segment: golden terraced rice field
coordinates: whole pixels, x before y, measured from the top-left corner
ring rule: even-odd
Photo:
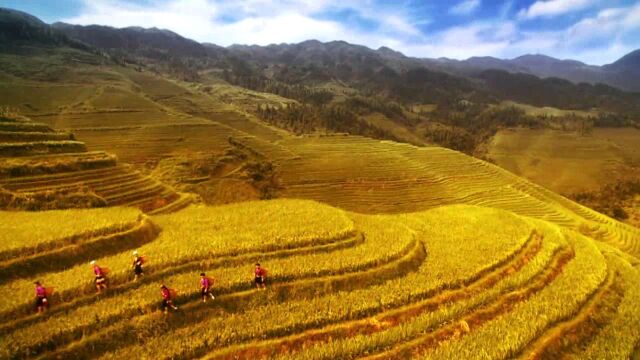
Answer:
[[[623,359],[632,356],[640,341],[640,273],[618,249],[556,224],[498,209],[466,205],[450,205],[419,212],[364,216],[312,201],[283,199],[209,207],[193,207],[170,215],[144,216],[139,211],[119,208],[44,212],[38,223],[19,221],[23,212],[1,218],[0,227],[23,233],[19,246],[9,237],[2,238],[5,253],[15,254],[2,260],[2,267],[17,262],[23,266],[40,261],[45,267],[33,273],[22,273],[18,267],[0,279],[0,291],[17,295],[5,299],[0,306],[0,358],[84,358],[121,359],[136,354],[139,358],[277,359],[386,359],[425,358],[512,359],[602,358]],[[32,303],[33,279],[55,288],[50,309],[43,315],[34,315]],[[98,295],[93,288],[90,258],[109,268],[110,289]],[[161,282],[176,290],[179,310],[165,315],[159,310]],[[215,279],[215,300],[202,303],[198,289],[201,270]],[[253,287],[253,264],[258,260],[269,270],[266,292]],[[131,250],[136,249],[146,258],[145,276],[133,283]],[[50,262],[62,251],[77,251],[62,267]]]

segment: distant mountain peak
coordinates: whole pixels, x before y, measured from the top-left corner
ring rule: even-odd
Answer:
[[[636,73],[640,73],[640,48],[627,54],[613,63],[605,66],[606,69],[609,70],[629,72]]]
[[[161,58],[167,55],[174,56],[186,56],[203,57],[207,55],[207,49],[201,44],[193,40],[185,38],[178,34],[169,30],[156,28],[145,28],[136,26],[121,28],[99,25],[90,25],[86,26],[61,23],[54,23],[52,27],[63,32],[68,36],[100,49],[110,49],[125,50],[130,53],[137,53],[148,57]]]
[[[541,54],[527,54],[520,56],[513,59],[511,61],[518,64],[537,65],[560,64],[560,63],[569,64],[573,64],[579,66],[587,65],[577,60],[568,60],[558,59],[547,55]]]
[[[554,58],[550,56],[542,54],[525,54],[520,56],[513,59],[514,60],[550,60],[559,61],[559,59]]]
[[[389,56],[393,56],[406,57],[404,54],[398,51],[397,51],[385,46],[384,46],[377,48],[377,52],[383,55]]]
[[[26,21],[34,25],[43,26],[47,25],[43,21],[36,17],[28,13],[17,10],[1,7],[0,8],[0,23],[5,23],[11,20],[17,20]]]

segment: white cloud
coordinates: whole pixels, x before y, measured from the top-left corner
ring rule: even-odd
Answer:
[[[422,35],[419,29],[400,11],[388,13],[384,16],[380,16],[380,12],[366,6],[366,0],[253,0],[230,2],[219,0],[152,0],[148,6],[132,5],[122,0],[111,0],[99,1],[85,0],[83,10],[80,15],[61,21],[83,25],[98,24],[119,27],[136,26],[164,28],[200,42],[210,42],[225,46],[236,43],[266,45],[273,43],[290,43],[310,39],[317,39],[322,41],[341,40],[360,42],[366,41],[365,45],[377,44],[384,45],[390,35],[397,37],[414,37]],[[360,17],[376,22],[380,26],[375,34],[362,32],[336,20],[314,16],[322,11],[342,9],[356,10]]]
[[[592,6],[596,4],[596,0],[538,0],[527,9],[522,9],[519,13],[519,18],[524,19],[532,19],[540,17],[553,17],[564,14],[582,10]]]
[[[468,25],[452,27],[443,31],[434,34],[421,44],[402,44],[400,50],[410,55],[421,57],[443,57],[459,59],[465,59],[474,56],[501,56],[508,48],[517,34],[517,30],[514,23],[510,22],[499,22],[491,23],[475,22]]]
[[[294,43],[310,39],[324,41],[341,40],[374,48],[386,46],[415,57],[446,57],[464,59],[473,56],[513,57],[534,52],[600,64],[614,60],[635,47],[640,47],[639,41],[630,39],[640,39],[640,3],[626,8],[601,9],[596,15],[578,21],[569,28],[551,31],[523,31],[517,21],[509,20],[510,2],[491,20],[473,21],[462,26],[456,26],[425,34],[418,27],[429,23],[429,18],[417,19],[401,6],[371,5],[370,0],[251,0],[230,2],[222,0],[148,0],[146,5],[132,5],[124,0],[85,0],[85,5],[79,15],[62,21],[78,24],[100,24],[118,27],[135,26],[164,28],[200,42],[209,42],[224,46],[236,43],[266,45],[273,43]],[[318,14],[335,13],[347,10],[370,23],[366,30],[344,20]],[[560,0],[552,0],[544,3],[556,3]]]
[[[601,10],[595,17],[585,18],[575,24],[568,29],[568,37],[574,42],[588,42],[597,39],[605,40],[635,30],[640,30],[640,3],[628,8],[612,8]]]
[[[481,0],[465,0],[452,7],[449,11],[451,14],[460,15],[468,15],[472,13],[479,8],[481,4]]]

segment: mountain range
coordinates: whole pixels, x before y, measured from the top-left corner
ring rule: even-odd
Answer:
[[[512,59],[500,59],[492,57],[472,57],[466,60],[438,59],[428,59],[424,61],[435,68],[470,73],[490,69],[496,69],[516,73],[528,73],[542,78],[555,77],[565,79],[577,83],[601,83],[617,87],[624,90],[633,91],[640,91],[640,85],[638,81],[640,77],[640,50],[635,50],[613,63],[601,66],[590,65],[574,60],[561,60],[541,54],[532,55],[528,54]]]
[[[102,50],[156,59],[185,58],[205,59],[203,58],[224,59],[228,63],[230,57],[256,63],[283,64],[291,62],[298,64],[317,66],[333,63],[342,74],[349,73],[357,67],[365,66],[365,72],[372,68],[388,68],[396,72],[419,67],[434,71],[466,76],[475,76],[486,70],[497,70],[534,75],[540,78],[560,78],[576,83],[605,84],[627,91],[640,91],[640,50],[633,51],[613,63],[601,66],[590,65],[574,60],[560,60],[544,55],[525,55],[512,59],[501,59],[493,57],[471,57],[465,60],[418,58],[408,57],[385,46],[375,50],[341,41],[323,43],[311,40],[296,44],[283,44],[263,46],[249,45],[232,45],[226,48],[212,44],[193,41],[168,30],[153,28],[147,29],[139,27],[115,28],[97,25],[84,26],[61,23],[55,23],[50,26],[33,16],[19,11],[0,8],[0,38],[5,42],[18,40],[25,36],[42,41],[64,42],[78,46],[77,41]],[[321,77],[332,74],[316,74]]]

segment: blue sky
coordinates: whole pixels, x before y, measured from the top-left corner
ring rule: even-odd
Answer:
[[[598,65],[613,62],[630,51],[640,48],[640,0],[421,0],[240,0],[234,1],[208,0],[0,0],[0,6],[27,11],[49,23],[60,21],[77,24],[100,24],[118,27],[135,26],[166,28],[194,40],[226,46],[234,43],[267,45],[273,43],[291,43],[311,39],[324,41],[342,40],[375,48],[386,46],[416,57],[445,57],[463,59],[473,56],[493,56],[503,58],[511,58],[528,53],[541,53],[560,58],[571,58]]]

